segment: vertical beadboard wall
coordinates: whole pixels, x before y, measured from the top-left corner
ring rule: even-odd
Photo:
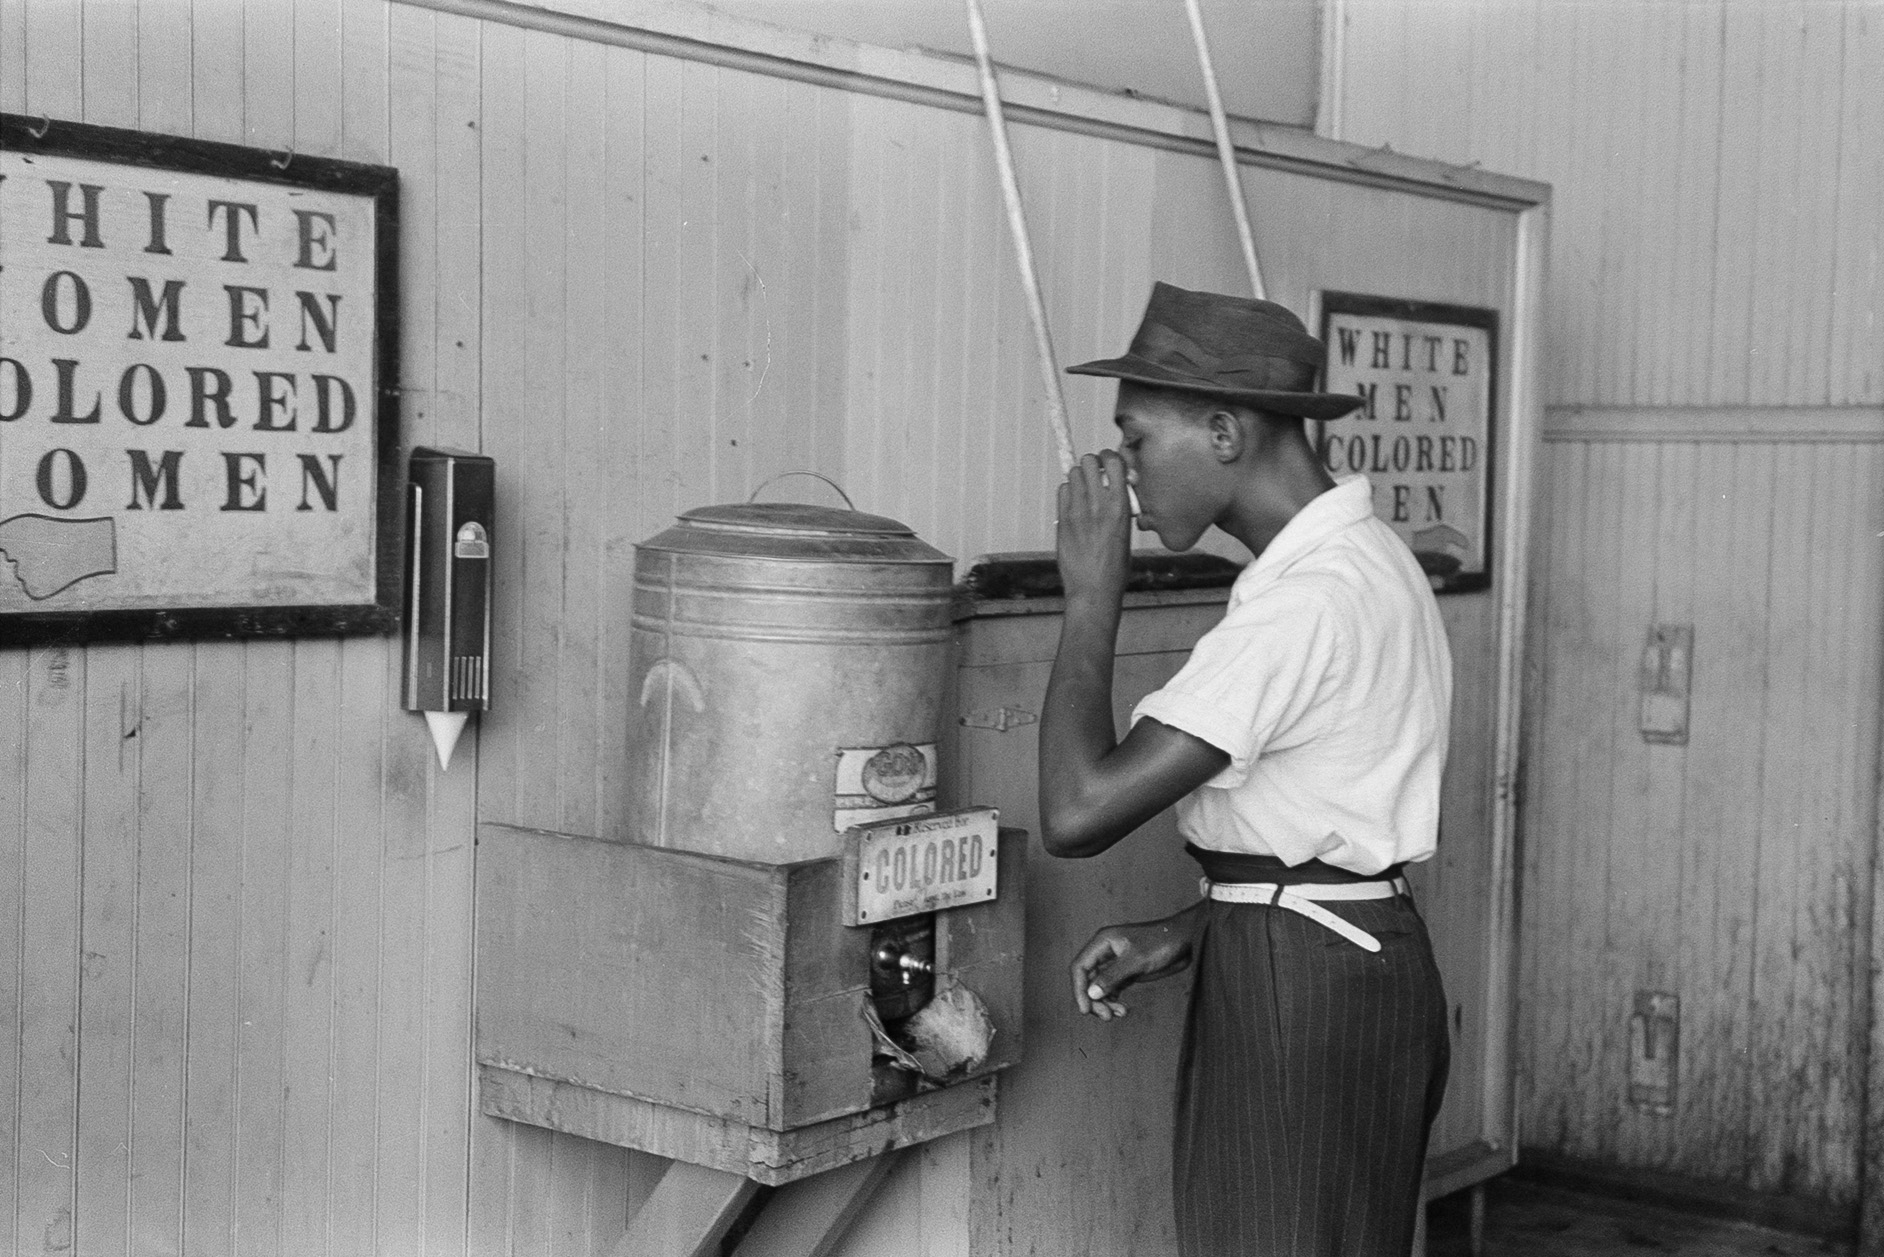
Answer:
[[[1533,591],[1522,907],[1521,1098],[1526,1145],[1591,1161],[1685,1174],[1849,1208],[1858,1196],[1872,909],[1884,546],[1884,93],[1884,7],[1858,0],[1597,0],[1576,4],[1334,0],[1336,67],[1328,112],[1337,138],[1522,174],[1553,184],[1553,255],[1546,295],[1548,427]],[[1687,747],[1647,745],[1639,734],[1637,674],[1648,629],[1659,622],[1694,626],[1692,733]],[[1677,992],[1681,1013],[1677,1112],[1657,1117],[1629,1104],[1630,1019],[1637,990]]]
[[[1884,444],[1867,440],[1555,441],[1547,465],[1547,528],[1534,584],[1538,623],[1524,886],[1525,1132],[1527,1143],[1561,1152],[1852,1205],[1858,1186],[1877,729],[1881,576],[1876,539],[1884,527]],[[1667,622],[1695,626],[1692,732],[1688,746],[1649,745],[1639,736],[1637,678],[1647,625]],[[1681,1054],[1674,1116],[1644,1114],[1628,1104],[1629,1018],[1636,989],[1673,991],[1681,997]]]
[[[394,640],[365,638],[0,650],[0,1134],[0,1251],[112,1253],[588,1253],[624,1226],[632,1168],[621,1151],[478,1117],[470,1085],[470,929],[475,748],[467,739],[450,774],[440,776],[421,722],[401,712]],[[485,64],[478,27],[365,0],[228,3],[0,1],[0,106],[11,111],[400,166],[402,173],[403,435],[407,442],[480,446],[484,359],[505,379],[515,359],[485,340],[483,227]],[[518,119],[502,119],[514,147]],[[533,411],[561,423],[556,405]]]
[[[1063,1032],[1029,1040],[1027,1059],[1001,1084],[1025,1130],[1009,1126],[956,1138],[979,1139],[965,1166],[971,1244],[956,1242],[947,1175],[963,1170],[946,1140],[895,1173],[833,1257],[955,1257],[959,1254],[1076,1252],[1097,1257],[1135,1257],[1172,1252],[1168,1199],[1168,1077],[1134,1077],[1129,1091],[1105,1098],[1121,1080],[1110,1054],[1091,1057]],[[1151,274],[1183,285],[1234,290],[1244,279],[1218,171],[1206,158],[1134,151],[1104,141],[1021,132],[1016,145],[1030,206],[1051,207],[1052,237],[1035,245],[1048,264],[1048,300],[1066,360],[1122,342],[1136,325]],[[1434,1158],[1454,1161],[1488,1135],[1508,1143],[1506,1088],[1494,1079],[1504,1044],[1493,1042],[1503,1018],[1481,1016],[1501,984],[1485,906],[1498,895],[1492,812],[1497,642],[1493,595],[1484,593],[1441,600],[1459,673],[1453,718],[1458,730],[1444,795],[1449,833],[1438,858],[1415,869],[1416,892],[1435,918],[1435,950],[1458,1009],[1452,1090],[1434,1133]],[[1519,228],[1515,214],[1288,173],[1246,169],[1243,176],[1272,297],[1306,310],[1311,287],[1352,291],[1383,280],[1431,299],[1510,310]],[[928,379],[968,376],[991,421],[964,405],[920,419],[942,433],[962,427],[971,464],[963,489],[991,478],[990,510],[1001,492],[1039,499],[1055,474],[1051,448],[1032,431],[1034,372],[1018,293],[998,294],[998,260],[975,261],[970,239],[955,264],[988,268],[987,308],[1001,310],[1002,334],[948,349],[952,358],[903,351],[907,337],[927,344],[929,332],[891,321],[881,343],[903,357],[868,374],[889,395],[925,404]],[[957,170],[932,160],[938,123],[901,106],[858,101],[859,113],[884,123],[859,128],[876,170],[877,202],[857,220],[865,237],[895,238],[909,216],[956,184],[982,185],[983,199],[999,195],[968,155]],[[920,511],[927,477],[954,484],[955,465],[920,448],[914,422],[907,438],[891,429],[894,447],[919,450],[920,462],[879,473]],[[1030,905],[1030,947],[1047,940],[1062,966],[1080,940],[1044,888]],[[945,325],[975,309],[944,288],[936,302],[940,316],[875,307],[862,322],[937,317]],[[1101,1096],[1109,1118],[1042,1126],[1041,1117],[1082,1095]],[[903,425],[900,407],[853,400],[853,417],[883,413],[879,428]],[[1096,864],[1064,875],[1106,896],[1109,874]],[[1026,707],[1030,672],[1015,661],[1002,674]],[[1043,511],[1021,544],[1044,549],[1051,529]],[[997,388],[971,381],[982,360],[998,364]],[[1121,672],[1176,664],[1141,656]],[[1057,1145],[1082,1138],[1102,1144],[1068,1152]],[[1044,684],[1045,665],[1033,662],[1031,685]],[[1515,314],[1504,325],[1507,359]],[[1081,442],[1108,439],[1095,427]]]
[[[977,117],[377,0],[0,0],[0,109],[392,165],[401,170],[403,440],[482,449],[499,464],[496,708],[441,775],[420,721],[401,712],[394,638],[0,649],[0,1252],[577,1255],[607,1251],[663,1166],[655,1159],[480,1116],[470,1078],[472,835],[478,818],[605,835],[621,831],[629,548],[693,505],[743,499],[774,473],[814,469],[842,483],[861,509],[897,516],[956,557],[1050,545],[1050,489],[1058,476],[981,124]],[[1235,291],[1243,277],[1218,175],[1208,156],[1020,126],[1013,135],[1062,359],[1110,355],[1130,336],[1152,278]],[[1513,212],[1268,170],[1246,174],[1274,296],[1304,309],[1311,287],[1365,288],[1385,273],[1421,298],[1510,307]],[[910,1251],[944,1251],[965,1225],[968,1160],[959,1142],[914,1158],[867,1223]],[[1068,383],[1082,447],[1110,443],[1104,384]],[[1456,638],[1492,650],[1489,600],[1451,603]],[[1488,706],[1490,678],[1465,701]]]
[[[1546,390],[1551,404],[1591,406],[1815,406],[1877,403],[1884,395],[1884,250],[1880,249],[1879,205],[1884,202],[1884,10],[1871,0],[1589,0],[1532,4],[1523,0],[1329,0],[1340,29],[1340,139],[1507,172],[1553,184],[1552,266],[1548,293]]]

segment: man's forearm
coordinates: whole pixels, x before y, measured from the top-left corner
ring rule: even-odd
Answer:
[[[1112,713],[1114,658],[1121,611],[1118,599],[1091,596],[1069,599],[1063,618],[1060,644],[1048,684],[1040,741],[1040,800],[1044,842],[1057,854],[1087,855],[1110,845],[1109,841],[1093,847],[1089,832],[1091,806],[1100,763],[1117,745]]]

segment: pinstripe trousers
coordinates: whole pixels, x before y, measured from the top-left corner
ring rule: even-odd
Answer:
[[[1174,1172],[1179,1251],[1187,1257],[1407,1257],[1414,1232],[1428,1134],[1443,1097],[1449,1062],[1446,1001],[1425,926],[1410,898],[1323,903],[1381,941],[1381,952],[1371,953],[1294,911],[1269,905],[1210,902],[1194,956],[1195,976],[1179,1074]]]

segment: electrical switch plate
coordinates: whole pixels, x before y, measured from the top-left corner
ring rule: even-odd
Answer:
[[[1631,1106],[1654,1116],[1672,1116],[1675,1108],[1679,1047],[1679,997],[1670,993],[1637,990],[1629,1026],[1630,1042],[1628,1096]]]
[[[1693,628],[1687,625],[1655,625],[1650,628],[1642,657],[1640,680],[1640,731],[1645,741],[1658,744],[1687,745],[1689,723],[1689,697],[1692,662]]]

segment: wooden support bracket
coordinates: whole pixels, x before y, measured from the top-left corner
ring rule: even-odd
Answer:
[[[899,1149],[789,1183],[776,1189],[735,1251],[735,1257],[828,1257],[906,1150]]]
[[[682,1161],[673,1161],[641,1208],[631,1218],[626,1232],[611,1257],[717,1257],[721,1239],[760,1186],[750,1178]]]
[[[774,1191],[735,1250],[738,1257],[828,1257],[905,1151],[897,1150],[786,1184]],[[611,1257],[716,1257],[725,1235],[760,1186],[754,1179],[682,1161],[674,1161],[634,1217]]]

